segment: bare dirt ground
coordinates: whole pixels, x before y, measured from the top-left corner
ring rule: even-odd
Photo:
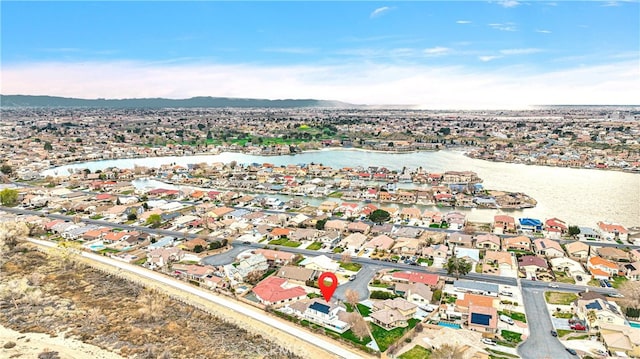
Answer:
[[[297,358],[292,352],[260,336],[154,291],[63,257],[52,257],[24,246],[22,251],[5,254],[6,261],[0,268],[0,325],[22,333],[44,333],[43,337],[16,339],[14,333],[3,330],[0,345],[4,345],[9,341],[15,342],[16,346],[8,349],[0,348],[0,357],[13,357],[34,358],[26,347],[34,347],[38,350],[46,347],[59,352],[61,358],[118,358],[89,347],[93,354],[87,355],[80,353],[59,351],[62,347],[73,348],[75,342],[80,341],[126,357],[137,358]],[[46,336],[53,336],[54,342],[48,342]],[[56,340],[62,340],[61,346]]]

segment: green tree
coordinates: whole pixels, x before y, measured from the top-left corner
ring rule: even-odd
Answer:
[[[13,189],[6,188],[1,191],[0,192],[0,203],[4,206],[12,206],[17,204],[18,200],[18,191]]]
[[[1,172],[6,175],[10,175],[13,171],[11,166],[7,164],[2,164],[4,165],[0,166],[0,172]]]
[[[201,245],[199,244],[194,246],[194,252],[196,253],[200,253],[204,251],[204,247]]]
[[[379,224],[387,221],[390,219],[390,215],[387,211],[380,209],[378,209],[374,211],[369,215],[369,219],[373,222]]]
[[[135,213],[130,213],[129,215],[128,213],[127,219],[130,220],[136,220],[137,218],[137,214]]]
[[[53,150],[52,144],[49,142],[45,142],[44,146],[44,150],[50,151]]]
[[[580,230],[578,226],[573,225],[568,227],[568,234],[572,236],[576,236],[576,235],[580,234]]]
[[[446,266],[447,272],[450,275],[455,275],[456,279],[458,279],[462,276],[466,275],[471,271],[472,265],[471,263],[462,258],[458,258],[453,256],[448,259]]]
[[[327,221],[327,219],[322,219],[317,221],[315,227],[319,230],[324,230],[325,225]]]
[[[149,216],[146,222],[147,225],[151,225],[152,227],[156,227],[160,225],[162,221],[162,217],[158,214],[153,214]]]

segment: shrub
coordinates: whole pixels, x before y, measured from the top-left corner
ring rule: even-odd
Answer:
[[[12,341],[8,341],[10,342],[6,342],[3,347],[6,349],[10,349],[16,346],[16,343]]]

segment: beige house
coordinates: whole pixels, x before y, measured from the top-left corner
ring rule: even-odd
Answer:
[[[387,330],[393,329],[399,327],[408,327],[408,320],[412,318],[416,313],[417,305],[402,298],[396,298],[392,299],[389,299],[382,301],[373,302],[373,311],[370,315],[373,323]]]
[[[501,246],[501,242],[500,237],[493,234],[487,233],[488,234],[483,234],[476,237],[476,248],[482,248],[496,251],[500,250]]]
[[[514,250],[531,251],[531,241],[529,237],[523,236],[518,236],[516,237],[508,237],[503,239],[503,246],[505,250]]]
[[[587,259],[589,255],[590,251],[590,246],[580,241],[575,241],[565,245],[566,250],[568,255],[577,259],[582,260]]]

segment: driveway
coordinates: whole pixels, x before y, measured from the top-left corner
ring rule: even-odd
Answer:
[[[550,332],[553,328],[544,297],[544,288],[540,288],[522,287],[523,298],[528,320],[530,334],[527,340],[518,347],[518,352],[521,357],[525,359],[554,358],[552,359],[576,358],[568,353],[564,347],[557,338],[551,336]]]
[[[345,293],[347,289],[351,289],[357,291],[359,295],[359,300],[363,300],[368,299],[369,295],[368,284],[373,278],[378,270],[382,269],[382,266],[368,265],[363,265],[361,269],[357,274],[355,280],[347,282],[337,287],[334,297],[342,301],[346,301]]]

